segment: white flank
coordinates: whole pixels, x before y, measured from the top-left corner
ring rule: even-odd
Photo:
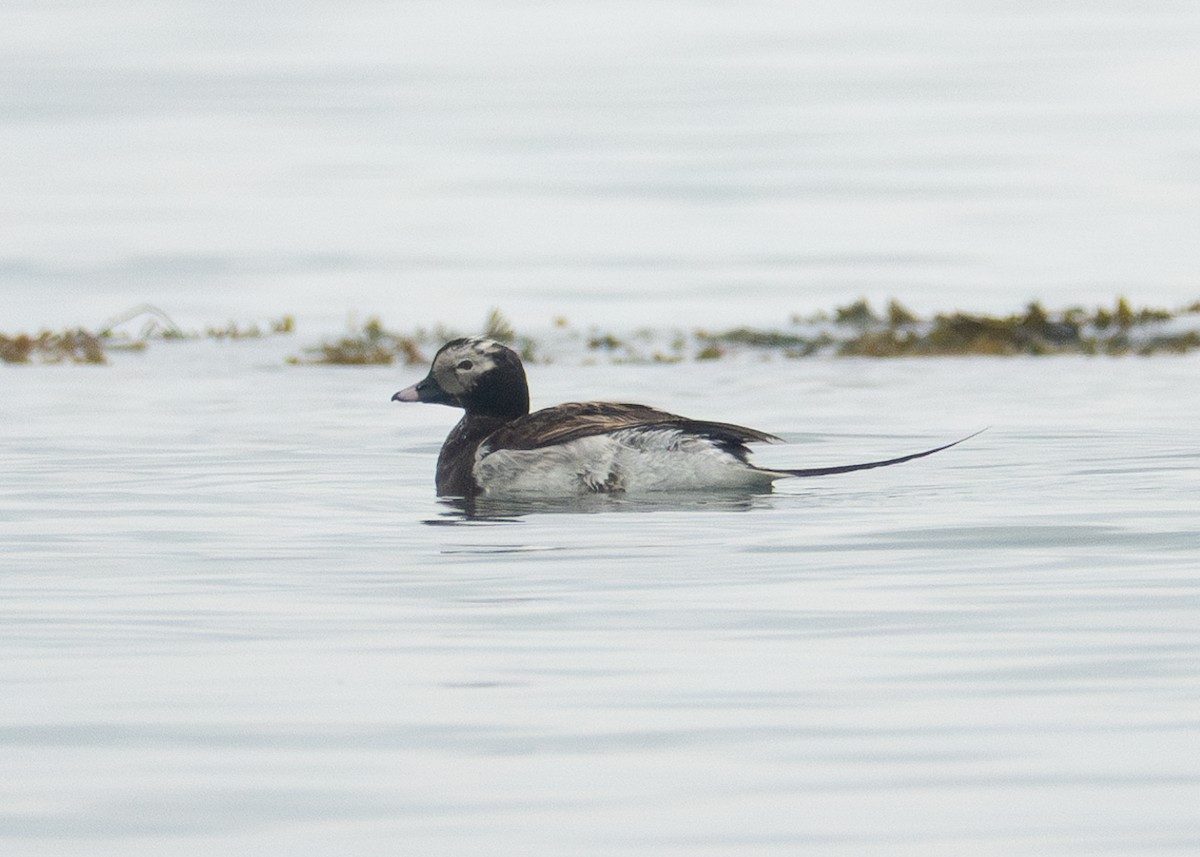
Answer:
[[[477,455],[473,473],[485,496],[572,496],[609,492],[640,493],[722,490],[763,490],[781,475],[756,470],[716,446],[713,442],[672,428],[636,428],[582,438],[570,442],[532,450],[489,450],[485,443]]]

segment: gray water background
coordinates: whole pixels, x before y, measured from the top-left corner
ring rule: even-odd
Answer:
[[[470,329],[495,305],[534,334],[564,314],[580,329],[767,324],[855,299],[897,297],[919,311],[1111,302],[1115,294],[1170,307],[1197,299],[1200,150],[1200,24],[1194,3],[735,4],[163,3],[9,3],[0,8],[0,330],[89,324],[148,300],[190,325],[297,314],[298,335],[261,341],[161,343],[103,366],[0,367],[0,851],[7,855],[268,854],[1049,854],[1192,855],[1200,849],[1197,359],[760,360],[754,354],[685,365],[612,365],[568,355],[530,369],[535,406],[586,397],[631,400],[780,433],[792,443],[756,451],[762,462],[805,467],[902,454],[992,426],[965,446],[902,467],[782,484],[772,496],[601,501],[557,512],[502,509],[471,519],[433,499],[432,466],[453,412],[387,402],[424,369],[287,366],[284,358],[372,312],[397,327],[445,322]]]
[[[856,300],[898,298],[917,311],[1014,311],[1035,298],[1049,306],[1109,304],[1117,294],[1169,308],[1195,301],[1200,260],[1200,11],[1193,2],[770,2],[326,2],[143,2],[39,3],[0,7],[0,262],[8,330],[92,323],[148,300],[191,324],[294,313],[308,329],[340,329],[350,314],[379,314],[396,328],[443,321],[470,328],[495,304],[527,330],[565,315],[578,325],[769,323]]]

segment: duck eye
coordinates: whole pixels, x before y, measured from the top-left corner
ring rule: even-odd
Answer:
[[[462,360],[457,364],[456,369],[460,371],[467,371],[473,368],[473,363],[469,360]]]

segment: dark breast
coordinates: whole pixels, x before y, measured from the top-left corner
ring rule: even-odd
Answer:
[[[436,486],[438,495],[448,497],[474,497],[479,491],[474,479],[473,468],[476,452],[481,442],[505,424],[504,419],[466,414],[451,431],[443,445],[438,459],[436,473]]]

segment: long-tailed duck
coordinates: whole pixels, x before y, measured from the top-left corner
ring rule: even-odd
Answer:
[[[446,404],[466,410],[464,416],[447,437],[437,461],[436,488],[440,497],[576,496],[595,493],[683,492],[717,490],[765,491],[779,478],[829,475],[896,464],[937,453],[966,439],[902,457],[857,464],[800,469],[757,468],[748,461],[749,442],[782,442],[779,437],[739,425],[690,419],[642,405],[604,402],[565,403],[530,413],[526,374],[516,351],[487,338],[461,338],[446,343],[437,354],[425,379],[393,395],[392,401]]]

